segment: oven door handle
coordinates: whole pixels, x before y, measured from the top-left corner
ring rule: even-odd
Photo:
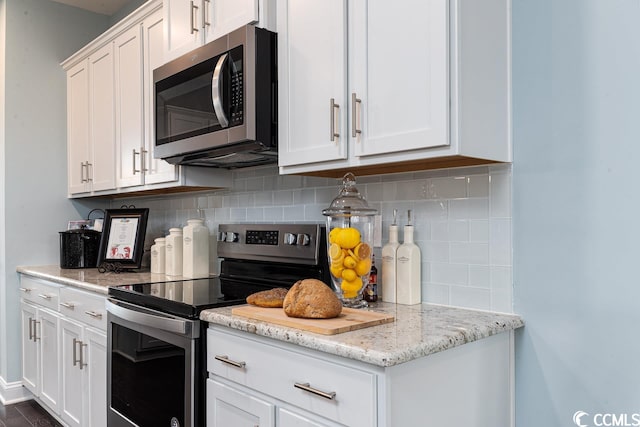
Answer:
[[[165,331],[185,335],[191,335],[192,331],[192,323],[188,320],[184,320],[166,317],[136,310],[132,306],[124,307],[121,303],[107,299],[106,304],[107,311],[125,320]]]

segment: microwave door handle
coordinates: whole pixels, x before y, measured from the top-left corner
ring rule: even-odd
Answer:
[[[218,60],[213,73],[212,82],[212,99],[214,111],[222,128],[228,127],[229,123],[228,119],[225,114],[222,103],[222,71],[226,62],[228,59],[228,53],[224,53]]]

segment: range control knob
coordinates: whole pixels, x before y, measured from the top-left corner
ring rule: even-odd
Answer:
[[[217,241],[222,242],[226,240],[226,233],[223,231],[219,231],[217,235]]]
[[[308,246],[310,243],[310,236],[307,234],[297,234],[296,244],[302,246]]]
[[[238,242],[239,240],[239,234],[234,232],[226,232],[226,242]]]
[[[296,235],[288,232],[284,234],[284,244],[287,245],[295,245],[297,240],[297,239]]]

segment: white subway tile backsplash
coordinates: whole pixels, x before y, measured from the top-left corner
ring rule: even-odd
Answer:
[[[511,165],[493,165],[476,167],[357,177],[358,189],[372,207],[380,211],[383,222],[383,243],[388,242],[388,226],[392,223],[392,209],[398,209],[399,238],[403,241],[403,228],[407,223],[407,210],[412,209],[415,229],[414,237],[422,252],[422,281],[423,301],[467,307],[508,312],[512,310]],[[147,239],[167,233],[169,227],[184,225],[187,219],[196,216],[203,216],[213,234],[220,222],[326,222],[322,212],[338,194],[341,179],[301,176],[279,175],[276,166],[234,170],[232,189],[201,193],[111,202],[115,209],[122,203],[151,208]]]

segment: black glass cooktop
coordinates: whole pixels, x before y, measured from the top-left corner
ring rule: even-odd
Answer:
[[[129,285],[122,285],[110,287],[108,291],[109,296],[115,299],[143,306],[174,315],[191,319],[197,319],[201,311],[206,309],[231,305],[244,304],[248,295],[268,288],[263,286],[216,277],[211,278],[149,283]]]

